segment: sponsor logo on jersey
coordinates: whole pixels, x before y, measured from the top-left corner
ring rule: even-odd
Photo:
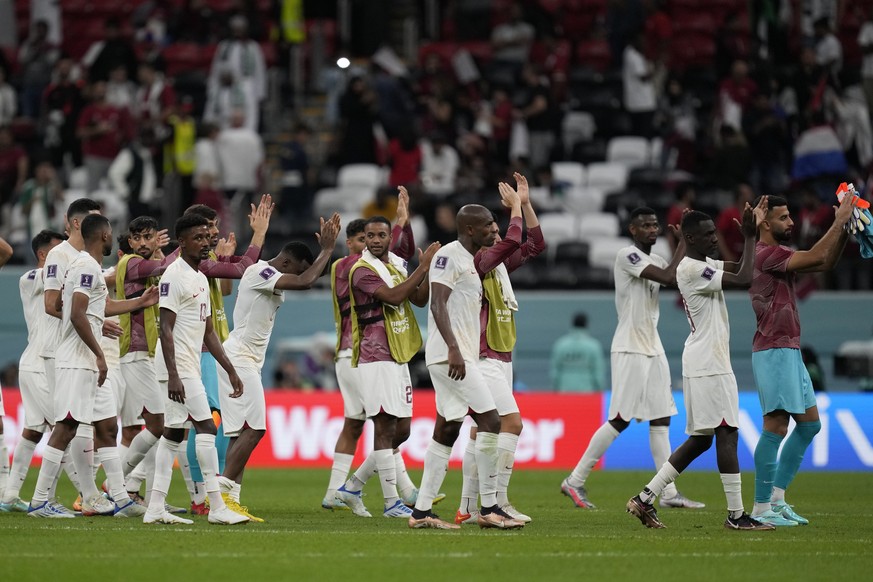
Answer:
[[[447,265],[448,261],[448,257],[446,256],[440,256],[436,258],[435,267],[435,268],[440,269],[445,269]]]
[[[93,282],[93,275],[89,274],[82,274],[80,281],[80,286],[84,288],[88,288],[88,289],[92,288]]]

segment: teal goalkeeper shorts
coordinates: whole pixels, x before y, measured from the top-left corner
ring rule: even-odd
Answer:
[[[753,352],[752,357],[753,370],[763,414],[767,414],[777,410],[783,410],[792,414],[801,414],[817,404],[809,374],[803,362],[800,350],[789,348],[775,348],[767,350]]]
[[[201,369],[202,381],[205,388],[210,409],[220,411],[218,386],[217,363],[211,352],[201,352]]]

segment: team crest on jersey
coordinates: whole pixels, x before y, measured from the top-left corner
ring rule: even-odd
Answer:
[[[90,289],[93,285],[93,275],[89,274],[81,274],[80,285],[81,287]]]
[[[641,260],[640,256],[635,252],[633,252],[627,256],[628,260],[632,263],[631,264],[635,265],[641,261]]]
[[[709,267],[706,267],[702,274],[703,279],[712,280],[713,277],[716,271]]]
[[[160,296],[165,297],[169,296],[169,292],[170,284],[168,283],[161,283],[160,286]]]
[[[56,278],[57,276],[57,265],[49,265],[47,268],[46,272],[46,276],[49,278]]]
[[[268,280],[273,276],[276,272],[273,268],[267,267],[260,272],[260,275],[263,279]]]
[[[440,256],[436,258],[435,267],[435,268],[440,269],[445,269],[447,265],[448,261],[448,257],[444,256]]]

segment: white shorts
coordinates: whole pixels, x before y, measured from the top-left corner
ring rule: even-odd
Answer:
[[[357,367],[361,390],[363,397],[366,416],[371,418],[383,412],[398,418],[408,418],[412,417],[413,397],[410,374],[407,364],[401,364],[391,361],[380,361],[361,364]]]
[[[168,396],[168,381],[159,381],[159,388],[165,400],[165,427],[174,429],[186,428],[188,420],[201,421],[212,418],[212,413],[207,398],[205,388],[200,378],[181,378],[185,393],[184,404],[170,400]]]
[[[86,369],[76,369],[62,368],[57,370],[57,378],[64,378],[63,387],[58,386],[54,393],[54,418],[56,422],[70,418],[81,423],[89,424],[116,417],[116,408],[115,393],[108,378],[101,387],[97,387],[98,372]]]
[[[135,352],[126,354],[121,361],[121,369],[125,384],[125,392],[120,414],[122,421],[122,426],[135,426],[143,423],[141,417],[143,411],[153,414],[164,414],[166,406],[166,393],[162,394],[156,375],[153,358],[149,357],[147,352]]]
[[[683,376],[683,390],[687,417],[686,434],[693,435],[714,435],[714,429],[721,426],[739,427],[738,388],[734,374],[721,374],[710,376],[689,378]]]
[[[19,383],[22,402],[25,410],[24,419],[24,428],[38,432],[46,432],[54,419],[53,403],[50,390],[44,372],[21,370],[19,374]]]
[[[53,399],[54,398],[55,378],[56,377],[55,370],[55,358],[43,358],[44,367],[45,367],[46,382],[49,389],[49,393]]]
[[[459,381],[453,380],[448,376],[449,366],[447,362],[434,364],[427,366],[434,387],[437,412],[448,421],[460,421],[471,411],[481,413],[496,409],[494,399],[484,377],[479,369],[478,362],[465,361],[466,374],[464,379]]]
[[[619,417],[625,421],[648,421],[676,415],[677,410],[671,391],[671,380],[668,363],[665,355],[649,356],[637,353],[615,352],[611,354],[612,387],[610,404],[607,419],[612,420]]]
[[[340,357],[336,360],[335,369],[340,390],[342,395],[344,408],[344,417],[356,420],[365,420],[366,416],[363,397],[360,388],[360,382],[358,378],[358,369],[351,367],[351,356],[348,357]]]
[[[520,412],[512,391],[513,381],[513,372],[512,363],[488,358],[479,359],[479,368],[490,390],[495,403],[498,414],[502,416]]]
[[[244,386],[243,394],[238,398],[231,398],[230,395],[233,391],[228,374],[220,365],[217,371],[222,423],[224,434],[231,437],[236,436],[247,426],[252,429],[259,430],[266,430],[266,411],[264,391],[260,369],[253,367],[236,367],[236,371]]]

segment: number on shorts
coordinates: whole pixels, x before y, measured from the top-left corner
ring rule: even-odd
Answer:
[[[405,391],[406,395],[406,400],[407,404],[412,404],[413,400],[412,396],[413,396],[412,388],[411,386],[407,386]]]

